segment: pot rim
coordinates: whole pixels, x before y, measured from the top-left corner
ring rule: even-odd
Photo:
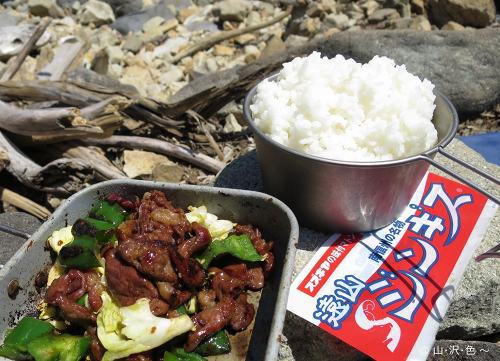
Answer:
[[[450,131],[430,149],[419,154],[413,155],[408,157],[391,160],[366,162],[337,160],[313,155],[298,151],[275,141],[259,129],[254,122],[251,113],[250,106],[260,81],[247,93],[244,100],[243,111],[244,117],[252,131],[267,142],[285,152],[302,158],[317,162],[342,166],[361,167],[384,167],[397,165],[401,165],[421,160],[433,155],[440,149],[448,145],[455,136],[458,128],[458,114],[452,102],[444,95],[440,92],[434,89],[434,93],[436,98],[441,98],[452,113],[453,122]],[[262,80],[272,80],[279,75],[276,73]]]

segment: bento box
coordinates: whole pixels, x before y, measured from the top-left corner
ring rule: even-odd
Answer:
[[[163,191],[176,206],[185,209],[190,205],[205,205],[209,211],[221,218],[244,224],[252,224],[258,227],[266,238],[274,242],[275,265],[257,300],[255,322],[248,327],[248,332],[241,332],[242,336],[234,335],[239,339],[232,341],[233,349],[230,354],[210,357],[209,360],[276,360],[279,347],[279,341],[285,317],[287,300],[295,258],[296,244],[298,240],[298,226],[296,218],[287,206],[274,197],[258,192],[211,187],[173,184],[146,181],[126,180],[113,180],[90,186],[67,199],[54,213],[29,239],[0,271],[0,286],[3,291],[0,295],[0,327],[2,340],[7,328],[13,327],[20,318],[27,315],[36,315],[36,304],[45,290],[37,285],[40,272],[46,271],[51,265],[50,251],[45,250],[46,241],[53,231],[74,223],[78,218],[83,217],[98,199],[110,193],[115,193],[130,197],[135,195],[141,197],[146,191],[155,190]]]

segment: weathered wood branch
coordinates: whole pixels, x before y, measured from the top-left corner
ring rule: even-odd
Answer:
[[[94,170],[104,179],[116,179],[127,178],[127,176],[120,170],[99,151],[93,147],[75,146],[69,145],[65,145],[63,151],[63,156],[69,158],[74,159],[87,160],[91,159]]]
[[[59,81],[68,68],[70,67],[81,54],[85,46],[85,42],[81,41],[76,37],[66,37],[66,40],[60,45],[59,45],[51,62],[36,74],[38,79],[43,80]]]
[[[12,100],[19,99],[37,101],[41,101],[54,100],[71,106],[82,107],[107,99],[113,96],[120,96],[128,98],[133,104],[122,111],[132,117],[164,127],[178,127],[184,123],[169,117],[164,111],[165,105],[159,103],[153,100],[142,98],[136,94],[126,93],[88,83],[61,81],[56,82],[33,80],[34,81],[4,82],[0,82],[0,98]]]
[[[170,156],[184,161],[211,172],[216,173],[220,171],[225,165],[224,163],[208,156],[194,151],[188,148],[170,143],[162,140],[135,136],[112,136],[108,138],[98,139],[86,139],[82,141],[87,144],[112,146],[136,149],[140,149]]]
[[[47,219],[51,213],[48,209],[37,203],[13,191],[6,188],[0,187],[0,199],[5,202],[9,203],[11,205],[37,217],[43,220]]]
[[[93,178],[94,172],[89,163],[78,160],[73,160],[62,158],[49,163],[43,167],[31,160],[24,154],[0,131],[0,148],[7,152],[9,158],[9,162],[6,169],[23,184],[31,188],[63,196],[67,196],[79,190]]]
[[[88,121],[110,114],[117,114],[119,110],[127,107],[130,103],[125,98],[113,97],[88,106],[82,109],[74,108],[23,109],[7,103],[0,101],[0,128],[11,132],[17,134],[34,136],[39,135],[60,135],[61,133],[82,135],[89,134],[102,134],[103,130],[99,127],[92,124]]]
[[[24,45],[20,52],[14,60],[10,63],[0,79],[0,81],[6,81],[12,79],[21,66],[27,56],[35,45],[38,40],[44,33],[50,23],[51,19],[49,18],[44,18]]]
[[[220,32],[202,39],[199,43],[195,44],[192,46],[181,52],[173,58],[172,62],[176,63],[183,58],[194,54],[199,51],[208,49],[217,44],[223,41],[248,33],[256,31],[263,28],[268,27],[282,20],[291,14],[292,7],[288,7],[284,12],[273,18],[265,22],[247,27],[244,28]]]

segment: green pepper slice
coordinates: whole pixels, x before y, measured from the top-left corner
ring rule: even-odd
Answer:
[[[89,226],[90,230],[88,234],[96,237],[97,241],[101,244],[105,244],[113,241],[115,234],[114,230],[117,229],[115,225],[109,222],[103,221],[88,217],[86,217],[80,220],[84,221]]]
[[[86,356],[90,343],[90,338],[86,337],[76,336],[64,334],[61,335],[47,334],[35,339],[28,344],[28,351],[36,361],[78,361],[82,359]]]
[[[69,267],[73,267],[84,270],[94,268],[101,266],[95,254],[96,244],[96,240],[94,237],[86,235],[80,235],[75,237],[73,241],[62,247],[59,254],[59,262],[64,266]]]
[[[224,239],[212,241],[206,250],[201,255],[199,259],[204,269],[208,268],[212,260],[218,256],[224,254],[229,254],[242,260],[254,262],[264,260],[264,257],[258,254],[251,241],[248,235],[244,234],[240,235],[231,235]]]
[[[187,352],[182,348],[174,348],[174,349],[169,352],[170,351],[165,351],[163,361],[207,361],[207,359],[194,352]]]
[[[209,356],[225,354],[231,352],[231,345],[227,334],[223,329],[201,343],[195,350],[195,352],[203,356]]]
[[[88,307],[86,305],[88,301],[88,293],[86,293],[76,301],[76,303],[84,307]]]
[[[32,317],[25,317],[18,322],[18,323],[12,330],[8,331],[3,344],[0,348],[0,356],[15,360],[22,360],[30,357],[26,353],[28,344],[33,340],[52,331],[54,327],[50,324]]]
[[[100,200],[92,209],[90,214],[94,217],[117,226],[122,223],[126,219],[128,214],[127,211],[122,208],[119,204],[115,203],[110,203],[104,200]]]

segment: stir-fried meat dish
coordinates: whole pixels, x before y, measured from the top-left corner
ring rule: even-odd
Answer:
[[[66,335],[62,329],[51,329],[44,337],[72,337],[72,348],[86,351],[76,354],[74,361],[79,360],[88,355],[93,360],[127,359],[136,361],[163,360],[183,360],[194,351],[206,356],[211,354],[204,344],[222,342],[228,332],[232,334],[246,329],[254,320],[255,308],[248,300],[248,292],[260,290],[273,266],[272,242],[266,242],[258,229],[250,225],[239,225],[210,215],[211,222],[194,211],[188,213],[172,204],[162,191],[152,191],[144,194],[142,199],[130,199],[114,193],[97,204],[86,217],[78,220],[71,228],[71,237],[59,250],[56,262],[63,270],[59,276],[51,281],[44,298],[46,308],[42,313],[53,310],[50,320],[54,325],[58,319],[82,330],[81,336]],[[161,336],[155,343],[144,339],[148,333],[156,337]],[[219,346],[217,353],[230,351],[230,345]],[[42,322],[33,318],[25,322]],[[134,328],[146,330],[140,333]]]

